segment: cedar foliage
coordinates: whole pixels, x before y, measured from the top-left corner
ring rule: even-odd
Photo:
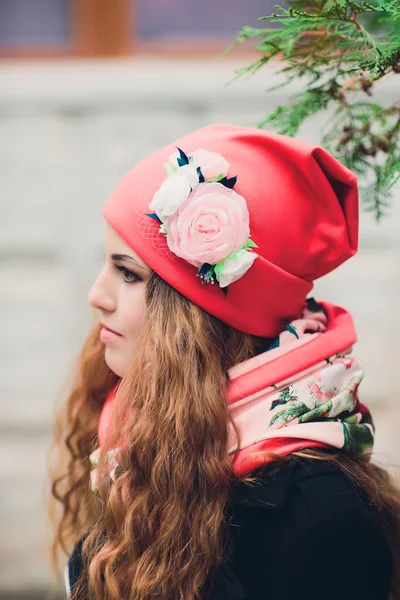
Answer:
[[[400,0],[376,0],[356,2],[352,0],[289,0],[286,7],[275,5],[276,12],[258,19],[273,23],[274,27],[258,28],[245,26],[240,30],[234,43],[227,51],[248,40],[258,39],[255,48],[262,55],[251,64],[235,71],[236,77],[255,74],[275,56],[283,60],[283,67],[277,72],[284,75],[283,82],[266,90],[269,91],[286,86],[295,79],[305,81],[303,91],[289,97],[288,103],[277,108],[257,125],[291,136],[295,136],[303,122],[317,112],[328,108],[333,111],[323,129],[321,144],[358,175],[361,192],[366,208],[373,211],[378,221],[383,214],[394,185],[400,178],[400,100],[387,107],[373,101],[374,85],[382,78],[392,77],[394,86],[400,84],[400,78],[395,77],[400,73]]]

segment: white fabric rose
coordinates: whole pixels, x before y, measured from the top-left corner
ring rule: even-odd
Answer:
[[[205,149],[198,149],[193,154],[189,155],[195,167],[200,167],[203,175],[205,179],[214,179],[221,175],[224,177],[227,176],[230,165],[227,160],[217,153],[209,151]],[[178,169],[178,172],[185,167],[179,167],[178,160],[180,156],[179,152],[175,152],[169,156],[169,161],[174,167]],[[185,166],[191,166],[190,164]]]
[[[192,155],[195,166],[201,168],[201,171],[205,179],[214,179],[221,175],[226,176],[228,172],[230,165],[221,155],[204,149],[198,149]]]
[[[177,151],[176,151],[169,156],[168,160],[176,169],[180,168],[179,163],[178,165],[178,160],[180,157],[180,153]]]
[[[177,210],[186,200],[191,192],[195,189],[199,182],[199,176],[194,166],[190,165],[185,165],[178,168],[176,172],[169,176],[161,185],[159,189],[155,194],[149,208],[156,213],[163,223],[166,218],[174,214]]]
[[[199,182],[199,176],[196,170],[196,168],[190,165],[184,165],[178,169],[176,173],[170,177],[182,177],[186,178],[190,185],[193,191]]]
[[[216,267],[216,274],[220,287],[225,287],[241,278],[248,270],[252,265],[257,256],[254,252],[250,252],[245,250],[241,250],[236,253],[236,258],[227,258],[223,263],[222,268]]]
[[[155,194],[150,205],[149,206],[150,210],[154,211],[162,222],[175,213],[178,209],[187,199],[192,189],[189,180],[185,177],[181,177],[176,173],[164,180],[157,192]]]

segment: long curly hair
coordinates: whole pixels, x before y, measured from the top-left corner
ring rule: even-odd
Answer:
[[[265,350],[267,340],[237,331],[199,308],[153,273],[146,288],[146,317],[138,351],[129,370],[120,383],[114,402],[116,413],[100,454],[99,472],[106,474],[106,452],[123,440],[118,477],[111,485],[101,476],[98,497],[90,491],[90,453],[98,446],[97,429],[101,409],[110,391],[120,381],[106,364],[97,326],[91,332],[81,352],[76,378],[66,403],[56,420],[52,452],[50,509],[55,531],[51,552],[51,561],[56,570],[63,550],[67,555],[81,536],[87,534],[82,550],[84,567],[80,581],[72,596],[73,600],[172,600],[200,600],[226,555],[228,540],[225,507],[229,498],[232,480],[237,479],[233,469],[234,463],[227,455],[227,424],[230,419],[226,398],[230,367]],[[400,502],[398,493],[384,470],[357,457],[350,460],[335,458],[345,471],[362,485],[378,508],[398,557],[400,534]],[[400,599],[398,584],[394,578],[392,599]],[[254,479],[250,475],[239,478],[251,485]],[[305,453],[322,460],[325,456],[317,452]]]

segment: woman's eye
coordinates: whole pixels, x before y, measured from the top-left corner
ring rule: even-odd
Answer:
[[[123,273],[124,279],[125,282],[129,283],[133,283],[141,280],[140,279],[140,278],[134,273],[125,267],[116,265],[116,267],[119,271]]]

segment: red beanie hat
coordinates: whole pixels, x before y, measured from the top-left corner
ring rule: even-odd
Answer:
[[[315,145],[260,129],[223,124],[208,126],[187,135],[142,160],[126,174],[103,207],[102,213],[107,222],[152,269],[180,293],[205,310],[240,331],[264,337],[275,337],[291,321],[299,316],[314,280],[332,271],[357,252],[358,236],[358,200],[357,177],[324,149]],[[243,275],[223,289],[218,285],[211,285],[197,276],[199,264],[190,253],[182,258],[178,247],[187,243],[187,236],[192,234],[193,221],[187,221],[188,234],[181,228],[185,213],[194,218],[199,212],[184,213],[181,201],[185,198],[195,197],[200,214],[199,231],[218,235],[218,221],[225,227],[224,234],[232,237],[230,251],[240,249],[234,244],[246,230],[251,238],[250,244],[242,247],[242,255],[255,254]],[[172,191],[182,198],[171,221],[159,208],[154,215],[154,197],[163,184],[161,198],[168,198],[167,203],[173,204]],[[166,185],[164,165],[169,162],[169,173],[173,172],[173,187]],[[186,166],[188,179],[174,177],[182,166]],[[211,260],[205,261],[210,268],[222,257],[216,253],[214,264]],[[216,202],[215,210],[208,211],[208,202]],[[199,177],[194,190],[193,177],[194,169]],[[212,164],[205,164],[210,156],[214,158],[214,174]],[[181,220],[178,230],[176,214]],[[166,234],[171,230],[171,242]],[[211,279],[218,283],[214,273]],[[189,182],[189,195],[185,192]],[[209,183],[212,178],[219,183]]]

